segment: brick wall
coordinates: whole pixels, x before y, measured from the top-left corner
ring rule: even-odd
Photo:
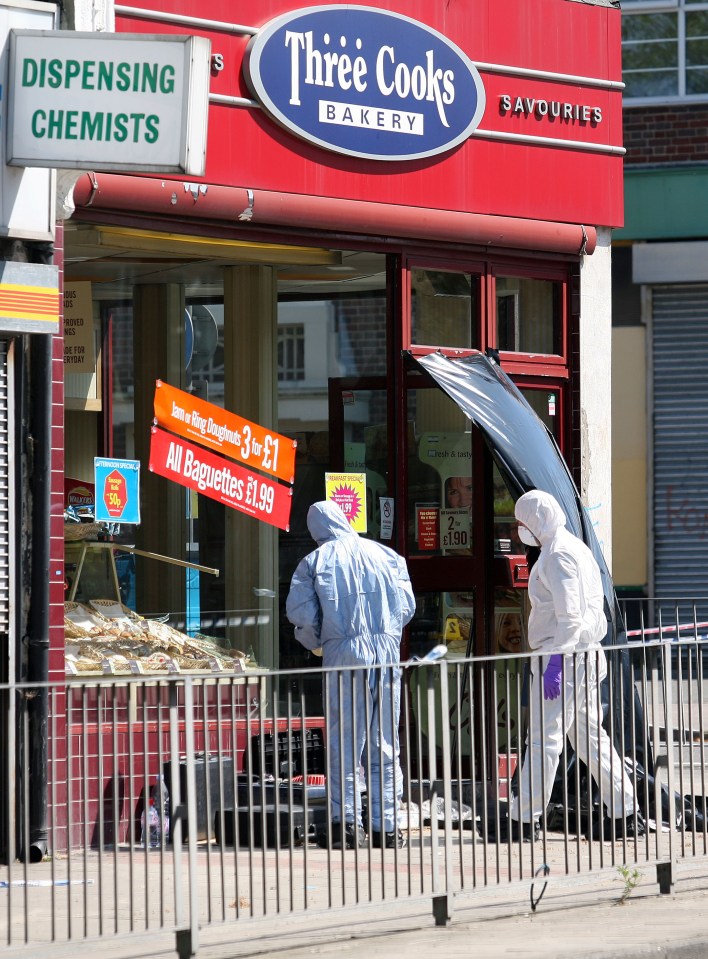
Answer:
[[[623,116],[624,145],[627,151],[625,158],[625,166],[651,165],[708,164],[708,103],[681,106],[663,106],[625,109]]]
[[[342,364],[344,375],[385,375],[387,350],[387,307],[385,297],[367,294],[361,297],[335,299],[340,351],[339,359]],[[366,426],[387,424],[387,397],[384,390],[376,390],[372,396],[369,408],[369,422]],[[358,436],[359,441],[364,437]]]
[[[386,352],[386,300],[384,296],[378,297],[367,294],[361,297],[342,298],[335,301],[340,335],[340,360],[344,367],[345,375],[380,375],[386,372],[385,362]]]

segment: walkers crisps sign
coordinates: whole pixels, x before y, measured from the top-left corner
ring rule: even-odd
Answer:
[[[205,169],[211,46],[209,39],[195,37],[12,30],[10,36],[10,49],[7,163],[18,166],[167,173],[180,172],[201,177]]]

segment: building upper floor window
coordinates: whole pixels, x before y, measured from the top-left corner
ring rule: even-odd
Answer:
[[[678,98],[693,99],[708,99],[708,2],[696,0],[622,0],[623,73],[625,102],[661,102]]]
[[[282,383],[289,383],[305,380],[305,333],[303,324],[283,324],[278,326],[277,352],[278,356],[278,381]]]

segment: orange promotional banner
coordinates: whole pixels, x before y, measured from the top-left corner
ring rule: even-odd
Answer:
[[[296,441],[283,435],[274,432],[183,391],[157,380],[154,401],[155,422],[169,431],[191,439],[251,467],[261,470],[292,484],[294,479]]]
[[[284,530],[289,531],[289,519],[292,501],[292,489],[282,484],[253,472],[153,426],[151,437],[149,469],[153,472],[240,511]]]

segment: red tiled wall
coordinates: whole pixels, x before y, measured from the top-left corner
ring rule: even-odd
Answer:
[[[51,506],[50,529],[49,653],[49,680],[63,679],[65,673],[64,654],[64,549],[63,526],[64,476],[64,397],[63,374],[63,315],[60,319],[60,332],[52,337],[51,420],[51,479],[50,498]],[[60,303],[63,303],[63,262],[64,258],[63,235],[63,225],[59,223],[56,230],[54,262],[59,268]]]
[[[626,149],[625,164],[629,166],[638,165],[654,165],[708,162],[708,103],[683,106],[668,106],[625,109],[623,116],[624,145]]]

